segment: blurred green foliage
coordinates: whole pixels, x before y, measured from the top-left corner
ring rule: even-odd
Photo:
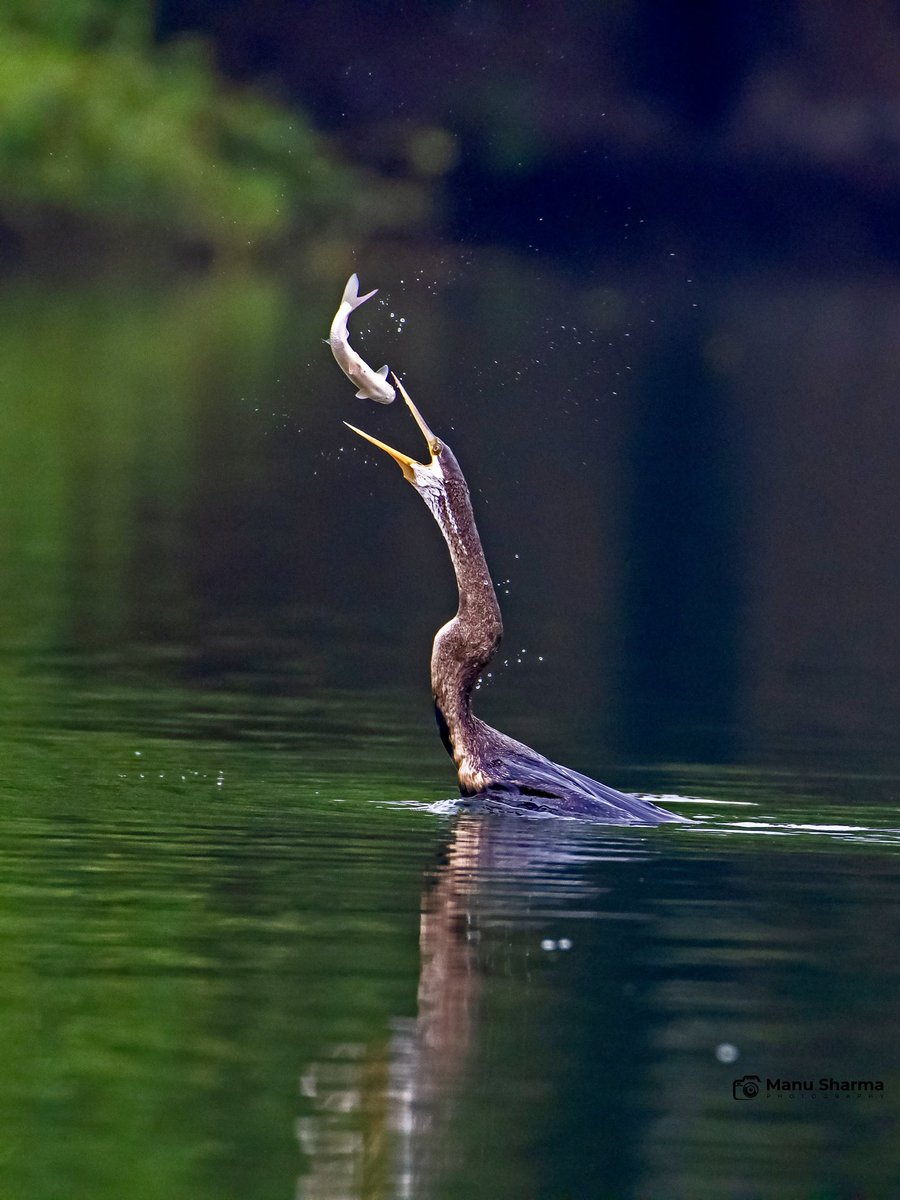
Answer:
[[[31,243],[63,233],[95,230],[101,242],[113,234],[179,244],[200,244],[217,253],[242,252],[276,243],[290,233],[307,233],[359,207],[359,187],[350,170],[336,163],[300,114],[280,108],[254,94],[225,85],[213,71],[202,42],[181,42],[161,49],[153,45],[149,4],[142,0],[9,0],[0,14],[0,227]]]

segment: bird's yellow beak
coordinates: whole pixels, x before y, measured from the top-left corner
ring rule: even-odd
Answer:
[[[406,480],[412,483],[415,481],[413,466],[424,467],[428,464],[422,464],[347,422],[343,422],[351,430],[388,454],[398,463]],[[392,371],[392,377],[406,404],[427,442],[432,462],[439,453],[442,445],[429,428],[396,375]]]

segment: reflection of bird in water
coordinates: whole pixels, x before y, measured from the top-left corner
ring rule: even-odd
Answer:
[[[433,434],[395,375],[397,386],[428,444],[429,462],[423,465],[352,426],[348,427],[387,453],[399,464],[404,476],[424,499],[447,541],[459,589],[459,611],[435,636],[431,664],[431,677],[436,715],[443,742],[457,765],[461,793],[484,802],[488,807],[514,811],[539,811],[609,823],[653,825],[682,819],[637,796],[626,795],[555,763],[484,723],[471,712],[471,694],[476,680],[497,649],[503,632],[500,610],[475,523],[467,483],[451,449]]]

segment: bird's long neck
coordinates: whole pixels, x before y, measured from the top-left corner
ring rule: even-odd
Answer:
[[[431,663],[431,677],[435,707],[445,744],[459,766],[471,754],[474,719],[471,712],[471,693],[479,674],[494,655],[502,635],[502,623],[499,606],[476,525],[467,486],[458,469],[447,482],[446,488],[424,496],[448,544],[459,590],[458,613],[436,634]]]

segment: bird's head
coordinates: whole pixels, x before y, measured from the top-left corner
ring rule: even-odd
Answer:
[[[468,501],[468,492],[463,475],[454,454],[446,444],[431,431],[398,378],[392,376],[407,406],[426,441],[430,461],[422,463],[395,449],[365,432],[346,422],[347,427],[389,455],[400,467],[404,477],[421,495],[443,528],[448,507],[464,496]]]
[[[348,427],[387,454],[400,466],[403,476],[423,498],[439,527],[447,544],[458,583],[460,603],[459,613],[439,631],[435,639],[432,663],[432,678],[436,696],[447,671],[458,673],[468,665],[476,664],[466,686],[472,684],[478,669],[492,657],[502,632],[499,608],[475,521],[466,480],[452,450],[431,431],[399,380],[393,378],[428,447],[428,461],[423,464],[353,426]],[[459,620],[466,613],[465,628],[460,627]]]

